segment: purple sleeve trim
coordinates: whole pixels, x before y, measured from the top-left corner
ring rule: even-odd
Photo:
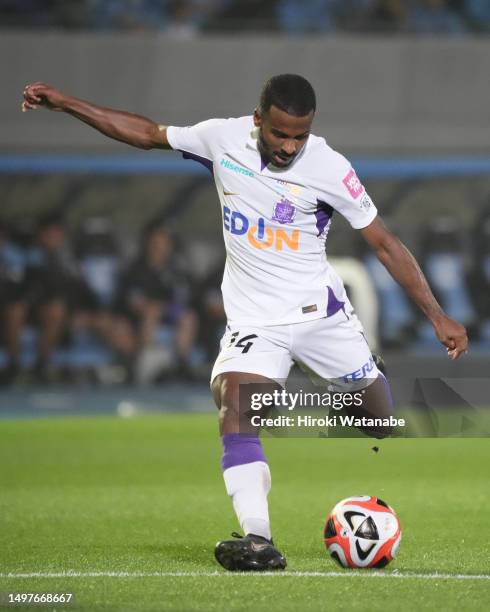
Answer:
[[[210,160],[199,155],[180,150],[184,159],[190,159],[196,161],[201,164],[208,169],[211,174],[214,175],[213,162]]]
[[[317,236],[321,236],[323,233],[327,225],[332,217],[334,210],[332,206],[325,202],[317,198],[317,207],[315,211],[316,225],[318,232]]]

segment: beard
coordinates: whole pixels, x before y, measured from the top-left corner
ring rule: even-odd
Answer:
[[[288,158],[282,158],[281,155],[276,152],[270,150],[263,137],[261,132],[259,132],[258,143],[258,149],[264,164],[269,165],[269,164],[278,169],[285,169],[289,167],[297,156],[298,155],[294,155]],[[284,163],[282,163],[275,161],[275,157],[276,157]]]

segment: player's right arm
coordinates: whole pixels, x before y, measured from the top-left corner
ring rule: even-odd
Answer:
[[[73,116],[94,128],[106,136],[141,149],[170,149],[171,147],[167,138],[166,126],[160,125],[145,117],[131,113],[98,106],[89,102],[67,95],[53,87],[43,83],[37,82],[26,86],[23,93],[22,111],[34,110],[39,107],[43,107],[53,111],[64,112]]]

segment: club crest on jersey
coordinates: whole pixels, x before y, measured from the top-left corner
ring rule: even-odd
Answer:
[[[292,202],[284,198],[279,202],[274,205],[272,220],[282,224],[288,224],[293,222],[296,213],[296,209]]]

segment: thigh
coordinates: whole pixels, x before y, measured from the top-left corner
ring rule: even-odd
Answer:
[[[326,317],[294,326],[292,351],[294,359],[302,369],[306,371],[314,382],[329,381],[347,389],[361,389],[366,387],[377,378],[379,373],[373,359],[371,351],[364,336],[361,324],[355,315],[346,315],[342,309],[332,317]]]
[[[220,374],[228,372],[239,372],[258,375],[282,384],[285,382],[293,363],[290,350],[290,333],[289,326],[256,327],[252,326],[232,326],[228,325],[220,344],[220,352],[214,365],[211,377],[211,382]]]

